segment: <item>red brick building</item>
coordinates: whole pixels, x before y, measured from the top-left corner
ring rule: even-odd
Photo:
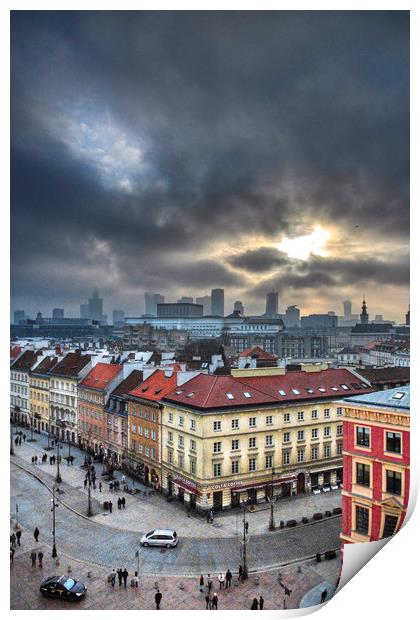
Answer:
[[[346,398],[342,402],[344,410],[343,429],[343,491],[342,496],[343,506],[342,543],[350,543],[372,541],[391,536],[402,526],[405,517],[409,496],[410,470],[410,386],[403,386],[398,388]]]

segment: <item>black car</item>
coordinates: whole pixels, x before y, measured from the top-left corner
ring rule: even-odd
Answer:
[[[85,585],[81,582],[76,581],[72,578],[64,575],[65,576],[53,576],[43,581],[40,587],[40,591],[42,595],[66,600],[79,601],[85,596],[87,589]]]

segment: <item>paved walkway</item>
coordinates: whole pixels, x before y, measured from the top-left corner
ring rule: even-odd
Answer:
[[[141,532],[148,531],[157,527],[168,528],[183,532],[184,537],[202,537],[218,539],[226,537],[236,537],[242,533],[242,513],[238,509],[217,513],[213,524],[207,524],[206,519],[192,512],[189,517],[185,506],[177,501],[168,504],[165,497],[158,493],[149,496],[149,489],[137,481],[134,485],[142,492],[134,496],[122,491],[110,493],[108,483],[103,482],[102,491],[92,489],[94,521],[120,529]],[[324,512],[341,506],[341,492],[338,490],[317,495],[303,495],[283,499],[275,503],[275,521],[278,527],[282,519],[285,523],[292,518],[300,522],[304,516],[310,518],[316,512]],[[72,447],[71,451],[75,458],[75,464],[69,467],[63,459],[60,469],[63,482],[59,487],[65,492],[60,497],[68,505],[83,514],[87,514],[87,492],[84,488],[83,483],[85,472],[81,467],[85,454],[77,448]],[[54,481],[57,466],[49,466],[49,458],[47,464],[32,466],[31,459],[33,455],[42,456],[46,442],[45,437],[35,434],[36,441],[23,443],[15,449],[15,462],[34,472],[50,487]],[[270,513],[268,504],[260,505],[261,509],[253,513],[246,511],[250,535],[267,534]],[[112,515],[103,510],[103,502],[110,499],[114,502],[114,509]],[[125,495],[126,503],[125,510],[117,510],[117,498]],[[95,464],[98,482],[101,478],[102,468],[101,464]],[[68,448],[64,443],[63,456],[67,456]],[[121,472],[115,471],[115,477],[121,480]]]
[[[83,558],[93,564],[110,567],[133,562],[135,551],[139,549],[140,533],[128,530],[124,531],[103,524],[79,515],[60,504],[57,510],[57,550],[75,559]],[[196,575],[201,573],[226,571],[229,565],[232,571],[241,561],[242,548],[240,537],[218,538],[206,536],[205,527],[200,537],[184,537],[185,528],[178,530],[180,541],[176,549],[140,548],[140,560],[143,573],[173,575]],[[250,536],[247,546],[249,570],[262,570],[314,556],[318,552],[340,548],[341,518],[331,518],[297,528],[284,529],[276,532]],[[50,491],[34,477],[11,463],[11,516],[15,516],[15,504],[19,504],[19,521],[29,532],[37,526],[41,532],[40,541],[51,544],[51,531],[52,523]]]
[[[14,562],[11,566],[10,577],[11,610],[33,609],[154,609],[155,584],[159,587],[163,596],[161,608],[186,610],[205,609],[205,593],[200,592],[197,578],[161,576],[151,576],[144,574],[140,563],[140,585],[139,589],[118,587],[118,581],[114,590],[107,582],[108,569],[88,562],[77,561],[59,551],[58,564],[51,556],[51,547],[43,542],[36,543],[30,531],[23,529],[21,548],[17,547]],[[339,572],[339,559],[328,562],[317,563],[312,560],[282,568],[280,575],[278,571],[268,571],[252,575],[245,583],[239,584],[235,573],[231,589],[220,591],[217,581],[217,573],[212,573],[213,582],[219,597],[218,609],[250,609],[253,598],[262,595],[264,599],[264,609],[271,610],[283,608],[285,602],[287,608],[296,608],[307,593],[311,593],[325,583],[325,571],[334,574],[334,584]],[[42,597],[39,592],[39,586],[42,580],[54,574],[66,574],[85,583],[88,589],[86,597],[82,602],[74,604]],[[44,553],[43,568],[32,568],[29,556],[33,549]],[[136,567],[135,559],[133,558],[121,567],[129,571],[128,585]],[[290,597],[284,597],[284,591],[279,582],[280,581],[293,591]]]

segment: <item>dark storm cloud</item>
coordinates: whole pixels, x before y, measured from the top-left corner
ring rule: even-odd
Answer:
[[[241,277],[205,253],[216,243],[232,244],[229,266],[262,274],[267,267],[282,266],[282,257],[263,248],[234,258],[234,237],[254,233],[271,239],[293,234],[314,223],[333,222],[344,230],[360,225],[378,244],[406,237],[408,229],[409,169],[409,71],[408,12],[173,12],[17,12],[12,13],[12,294],[22,303],[36,292],[25,265],[44,264],[44,273],[36,288],[51,298],[50,276],[60,268],[76,282],[83,271],[103,282],[113,265],[116,283],[109,282],[110,295],[117,299],[137,285],[139,294],[146,283],[173,288],[176,280],[181,287],[241,286]],[[307,273],[285,272],[291,286],[299,287],[317,274],[320,284],[353,278],[354,268],[340,261],[315,265]],[[64,279],[54,291],[57,299],[69,289]]]
[[[284,252],[281,252],[272,247],[261,247],[254,250],[248,250],[243,253],[234,255],[227,257],[227,261],[234,267],[251,272],[263,272],[271,270],[276,267],[289,264],[290,260]]]

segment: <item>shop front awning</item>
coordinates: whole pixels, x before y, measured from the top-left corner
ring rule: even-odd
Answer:
[[[193,494],[197,494],[198,490],[197,489],[193,484],[193,483],[177,478],[173,479],[173,483],[182,488],[188,492]]]
[[[232,492],[241,491],[266,487],[277,486],[284,484],[291,483],[297,480],[296,474],[279,478],[274,479],[273,481],[269,480],[257,481],[250,481],[241,485],[236,486],[231,488]]]

